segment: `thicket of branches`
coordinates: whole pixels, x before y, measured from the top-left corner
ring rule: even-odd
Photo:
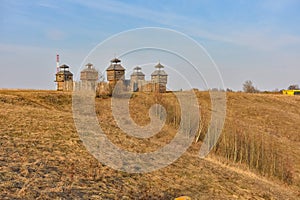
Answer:
[[[299,90],[299,88],[300,90],[299,85],[295,84],[294,85],[290,85],[288,88],[288,90]]]
[[[227,129],[223,131],[213,152],[215,155],[220,156],[227,162],[237,163],[257,172],[263,176],[276,177],[284,182],[291,185],[293,182],[294,171],[291,159],[286,154],[285,149],[281,146],[277,140],[270,135],[265,133],[248,132],[249,130],[244,130],[237,124],[232,124],[233,129]],[[166,102],[162,97],[162,101],[168,113],[166,121],[168,124],[178,128],[180,124],[181,118],[180,108],[178,103],[171,103],[170,99]],[[197,135],[196,140],[199,141],[203,140],[206,134],[209,121],[207,116],[209,115],[209,111],[202,111],[201,114],[200,129],[199,127],[200,134]]]
[[[214,148],[214,154],[222,157],[227,162],[237,163],[248,167],[248,169],[257,171],[259,173],[264,176],[272,177],[276,177],[288,184],[292,184],[293,182],[294,171],[291,159],[289,157],[283,147],[270,135],[262,133],[258,134],[254,132],[249,133],[239,128],[235,128],[237,129],[223,131],[221,136],[219,139],[217,144]],[[199,137],[202,141],[207,130],[207,125],[203,125],[206,127],[202,129],[201,137]],[[237,124],[235,127],[239,127]]]
[[[241,165],[257,172],[264,176],[275,177],[288,184],[292,184],[293,182],[294,171],[292,166],[292,160],[287,156],[286,151],[277,140],[267,133],[262,133],[250,132],[251,129],[242,129],[239,124],[230,124],[234,128],[223,130],[223,131],[212,153],[222,158],[226,162],[235,163]],[[153,99],[155,102],[163,105],[167,112],[166,121],[167,124],[177,129],[179,128],[181,121],[181,111],[179,103],[175,96],[166,98],[165,98],[160,94],[155,94]],[[195,138],[196,142],[203,141],[208,129],[210,111],[202,108],[199,132]],[[157,110],[156,114],[160,115],[161,110]],[[184,123],[188,123],[186,120]],[[192,129],[192,122],[191,127]]]

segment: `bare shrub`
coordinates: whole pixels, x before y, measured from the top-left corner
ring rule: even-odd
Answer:
[[[265,134],[247,133],[237,127],[236,129],[229,132],[223,133],[221,138],[218,143],[218,148],[215,148],[214,153],[225,158],[229,162],[245,164],[248,168],[256,171],[263,176],[276,177],[288,184],[292,184],[293,182],[294,173],[291,166],[292,166],[291,160],[287,158],[284,158],[284,156],[281,152],[282,147],[274,140],[272,136]]]
[[[288,87],[288,90],[299,90],[299,88],[300,90],[299,85],[295,84],[291,85]]]
[[[253,81],[247,80],[243,85],[243,91],[247,93],[256,93],[260,91],[256,88],[254,86],[252,82]]]

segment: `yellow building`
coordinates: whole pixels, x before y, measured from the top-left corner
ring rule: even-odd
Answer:
[[[300,90],[284,90],[281,92],[285,95],[289,95],[292,96],[296,95],[300,95]]]

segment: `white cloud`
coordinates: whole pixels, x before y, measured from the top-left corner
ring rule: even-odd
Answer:
[[[282,47],[289,45],[300,45],[300,36],[298,35],[285,34],[283,30],[278,29],[270,24],[268,28],[264,27],[260,27],[256,24],[240,26],[228,30],[228,27],[220,22],[213,23],[209,23],[203,19],[196,19],[170,12],[163,11],[163,9],[153,10],[135,5],[112,0],[98,1],[97,2],[88,0],[76,0],[76,2],[89,8],[117,14],[125,15],[139,19],[147,20],[156,23],[173,28],[186,33],[189,35],[217,41],[246,46],[260,50],[268,50],[279,49]],[[273,9],[285,8],[293,3],[295,0],[281,1],[272,1],[267,0],[262,2],[262,6],[268,9],[272,8]]]

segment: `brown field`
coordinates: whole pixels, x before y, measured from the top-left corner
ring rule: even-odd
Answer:
[[[227,116],[223,132],[217,146],[210,154],[208,158],[202,159],[198,157],[201,141],[209,124],[210,106],[210,100],[207,92],[197,92],[201,107],[202,129],[199,142],[194,144],[175,162],[167,167],[150,173],[140,174],[131,174],[114,170],[98,162],[85,148],[76,131],[73,119],[71,94],[52,91],[14,90],[0,90],[0,199],[172,199],[179,196],[186,195],[196,199],[300,199],[300,96],[285,96],[278,94],[259,94],[227,93]],[[100,124],[112,142],[125,149],[137,152],[146,152],[153,151],[167,143],[171,140],[178,126],[180,113],[177,109],[177,103],[172,94],[168,93],[159,97],[160,102],[166,106],[168,114],[167,123],[160,133],[148,139],[143,140],[129,137],[118,128],[112,117],[110,107],[111,99],[96,99],[96,108]],[[131,113],[132,117],[138,124],[145,125],[149,119],[147,115],[149,108],[156,98],[149,94],[137,93],[130,101]]]

